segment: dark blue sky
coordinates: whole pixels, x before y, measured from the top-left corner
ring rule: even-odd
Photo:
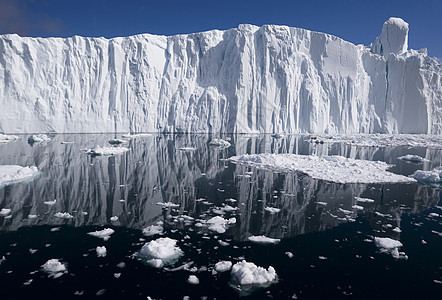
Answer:
[[[409,47],[415,49],[428,48],[430,56],[442,57],[442,0],[420,0],[416,1],[404,0],[373,0],[369,1],[347,0],[318,0],[290,1],[274,0],[270,1],[254,0],[203,0],[171,0],[165,1],[119,0],[0,0],[0,33],[17,33],[23,36],[70,36],[75,35],[112,37],[146,33],[172,35],[172,34],[197,32],[213,29],[225,29],[236,27],[243,22],[257,25],[270,24],[278,24],[304,28],[332,34],[354,43],[367,45],[375,40],[376,36],[380,34],[383,22],[391,16],[401,17],[410,24]]]

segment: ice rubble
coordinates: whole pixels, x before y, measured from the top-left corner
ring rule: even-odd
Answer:
[[[416,181],[412,178],[396,174],[386,171],[390,166],[384,162],[378,161],[357,160],[340,156],[322,156],[306,155],[284,154],[271,154],[266,153],[260,154],[234,156],[228,159],[236,163],[246,164],[261,168],[277,171],[288,172],[298,171],[306,174],[313,178],[339,183],[382,183],[405,182],[412,182]]]
[[[268,25],[263,26],[243,25],[224,31],[214,30],[200,33],[171,36],[158,36],[146,34],[108,39],[75,36],[68,38],[34,38],[8,34],[0,36],[0,117],[0,130],[11,133],[38,132],[110,132],[117,131],[138,132],[182,132],[289,133],[299,132],[330,133],[441,133],[442,71],[439,63],[427,55],[425,50],[408,50],[408,25],[400,19],[392,18],[385,22],[381,33],[371,47],[353,44],[331,35],[288,26]]]
[[[0,165],[0,186],[3,185],[8,185],[17,182],[26,180],[31,178],[37,175],[39,171],[38,171],[37,167],[33,166],[29,167],[29,166],[24,167],[16,165]]]
[[[437,167],[430,171],[417,170],[412,174],[409,176],[420,182],[431,184],[437,184],[442,183],[442,166],[438,167]]]
[[[0,134],[0,144],[3,143],[7,143],[11,141],[19,139],[18,138],[18,136],[14,135],[10,135]]]
[[[168,237],[164,237],[153,240],[147,243],[143,246],[139,252],[139,256],[147,259],[147,263],[155,267],[160,268],[166,265],[174,263],[177,260],[184,254],[180,248],[176,246],[177,241]]]

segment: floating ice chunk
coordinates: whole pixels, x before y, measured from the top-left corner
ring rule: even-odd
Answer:
[[[70,219],[74,217],[70,214],[71,213],[66,212],[58,212],[54,214],[55,217],[63,219]]]
[[[0,216],[4,216],[3,217],[8,215],[9,213],[10,215],[11,209],[6,208],[2,208],[0,211]]]
[[[191,284],[196,285],[200,283],[199,279],[198,277],[194,275],[190,275],[187,280],[188,283]]]
[[[375,238],[375,243],[379,248],[386,249],[392,249],[396,248],[401,247],[403,246],[401,242],[390,238],[384,237],[386,238],[376,237]]]
[[[159,234],[162,234],[164,229],[163,226],[159,225],[151,225],[143,229],[142,233],[146,236],[151,236]]]
[[[409,176],[420,182],[432,184],[433,183],[442,183],[442,166],[438,167],[437,167],[430,171],[426,171],[418,170],[416,171],[412,174]]]
[[[46,201],[42,202],[46,205],[47,205],[51,206],[54,205],[57,201],[55,198],[53,201]]]
[[[293,258],[294,256],[295,255],[291,252],[285,252],[285,253],[289,258]]]
[[[229,224],[235,224],[236,222],[236,218],[225,219],[220,216],[216,216],[206,221],[209,230],[214,231],[218,233],[224,233],[226,230]]]
[[[61,144],[73,144],[76,142],[68,141],[62,141]]]
[[[140,256],[149,259],[147,262],[152,259],[160,259],[164,265],[172,264],[181,257],[184,253],[180,248],[176,246],[177,241],[167,237],[160,238],[151,241],[145,244],[141,249],[139,253]],[[159,262],[155,260],[155,264],[159,264]]]
[[[98,231],[90,232],[86,234],[96,237],[101,238],[105,241],[106,241],[111,238],[110,237],[115,231],[113,229],[109,228],[105,228],[105,229]]]
[[[271,154],[265,153],[261,154],[244,155],[231,157],[229,160],[236,163],[246,164],[265,169],[284,172],[292,172],[296,171],[304,173],[313,178],[340,183],[382,183],[405,182],[414,182],[415,180],[411,178],[386,171],[390,166],[384,162],[352,159],[339,156],[321,156],[307,155],[285,154]]]
[[[262,267],[257,266],[253,263],[244,260],[237,263],[232,267],[231,273],[233,278],[241,285],[259,285],[276,282],[277,276],[275,269],[270,265],[267,270]]]
[[[365,198],[355,197],[356,201],[364,203],[371,203],[375,202],[375,200],[367,198]]]
[[[276,139],[281,139],[285,137],[285,135],[280,133],[274,133],[276,134],[272,134],[271,136]]]
[[[375,215],[382,217],[392,217],[391,214],[385,214],[375,211]]]
[[[12,135],[0,134],[0,143],[7,143],[14,140],[17,140],[19,137],[15,135]]]
[[[280,239],[276,239],[267,237],[263,235],[259,236],[250,236],[249,235],[248,240],[255,243],[264,244],[276,244],[280,242]]]
[[[353,205],[352,208],[358,210],[362,210],[365,208],[363,206],[355,205]]]
[[[148,137],[152,135],[152,134],[147,133],[143,133],[133,134],[127,133],[129,134],[125,134],[121,136],[124,138],[128,138],[132,139],[133,138]]]
[[[423,163],[421,162],[429,161],[429,160],[417,155],[412,155],[408,154],[409,155],[402,156],[397,158],[401,160],[408,161],[418,163]]]
[[[325,206],[328,204],[325,202],[317,201],[319,202],[315,202],[319,205]]]
[[[124,153],[125,152],[129,151],[129,148],[125,147],[101,147],[97,145],[97,146],[94,147],[90,149],[86,149],[86,153],[87,153],[94,156],[104,156],[119,155]]]
[[[49,274],[49,277],[52,277],[57,278],[64,274],[63,273],[67,272],[67,268],[66,268],[65,264],[63,264],[57,259],[50,259],[43,265],[42,266],[43,270],[48,274]]]
[[[181,205],[170,202],[157,202],[156,204],[166,208],[171,207],[178,207]]]
[[[29,214],[28,217],[28,219],[32,219],[37,218],[37,215],[33,214]]]
[[[281,209],[272,207],[265,207],[264,210],[269,212],[270,214],[274,214],[280,212]]]
[[[210,147],[211,146],[222,148],[227,148],[231,146],[231,145],[228,141],[221,139],[212,139],[209,143]]]
[[[107,250],[105,246],[97,246],[96,248],[96,252],[98,257],[105,257],[107,254]]]
[[[392,231],[399,233],[403,231],[398,227],[394,227],[396,228],[392,229]]]
[[[39,173],[37,167],[33,166],[29,167],[29,166],[24,167],[16,165],[0,165],[0,186],[3,185],[9,185],[18,182],[27,180],[35,176]]]
[[[108,143],[112,145],[117,145],[129,143],[128,142],[127,140],[119,139],[111,139],[113,140],[109,140]]]
[[[230,261],[221,261],[215,264],[215,270],[218,272],[224,272],[229,271],[232,267],[232,262]]]
[[[192,147],[183,147],[179,149],[180,151],[187,152],[191,152],[196,151],[196,148]]]
[[[118,219],[118,216],[112,216],[110,219],[110,221],[114,222],[118,221],[119,217]]]
[[[51,140],[46,134],[40,134],[36,135],[32,135],[28,137],[28,143],[32,144],[34,143],[38,143],[47,142]]]

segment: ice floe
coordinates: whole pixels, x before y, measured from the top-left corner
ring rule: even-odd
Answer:
[[[275,269],[270,265],[267,270],[265,268],[258,266],[253,263],[243,260],[237,263],[233,266],[231,271],[232,279],[240,285],[243,286],[258,285],[262,285],[266,286],[272,283],[277,281],[277,275]]]
[[[107,250],[105,246],[97,246],[96,248],[96,252],[98,257],[105,257],[107,254]]]
[[[403,252],[399,252],[399,248],[403,246],[403,244],[399,241],[386,237],[375,237],[374,239],[376,246],[381,250],[379,251],[391,254],[394,258],[401,259],[408,259],[408,256]]]
[[[227,148],[231,146],[231,145],[228,141],[221,139],[212,139],[209,143],[210,147],[211,146],[222,148]]]
[[[33,166],[26,166],[24,167],[16,165],[0,165],[0,185],[9,185],[18,182],[24,181],[30,179],[39,174],[37,167]]]
[[[270,238],[263,235],[259,236],[250,236],[249,235],[248,240],[255,243],[264,244],[276,244],[280,242],[280,239]]]
[[[219,233],[224,233],[229,225],[231,224],[235,224],[236,222],[236,218],[224,219],[224,218],[220,216],[216,216],[206,221],[206,225],[207,224],[209,230]]]
[[[150,225],[142,230],[143,235],[147,236],[151,236],[159,234],[162,234],[164,229],[163,226],[159,225]]]
[[[147,243],[143,246],[139,252],[139,256],[143,258],[147,259],[147,263],[155,267],[160,268],[165,265],[173,264],[177,260],[184,254],[180,248],[176,246],[177,241],[168,237],[164,237],[153,240]]]
[[[70,219],[74,217],[70,214],[71,213],[66,212],[58,212],[53,215],[56,217],[62,219]]]
[[[279,208],[269,207],[265,207],[264,210],[269,212],[270,214],[274,214],[280,212],[280,209]]]
[[[430,171],[426,171],[418,170],[416,171],[412,174],[409,176],[420,182],[431,184],[440,183],[442,183],[442,166],[438,167],[437,167]]]
[[[405,156],[398,157],[398,159],[406,161],[408,161],[416,163],[421,163],[429,160],[422,157],[418,155],[413,155],[409,154],[407,155],[403,155]]]
[[[245,164],[274,171],[287,172],[292,172],[297,171],[308,175],[313,178],[339,183],[394,183],[399,182],[403,183],[416,181],[412,178],[386,171],[391,166],[384,162],[376,161],[360,160],[342,157],[343,156],[323,156],[307,155],[285,154],[271,154],[265,153],[263,154],[243,155],[231,157],[229,160],[236,163]]]
[[[105,228],[105,229],[99,231],[89,232],[86,234],[96,237],[101,238],[105,241],[106,241],[111,238],[109,237],[115,232],[113,229],[109,228]]]
[[[42,265],[43,270],[48,274],[49,274],[49,277],[57,278],[63,275],[67,270],[66,265],[62,263],[57,259],[51,259],[46,262],[46,263]]]
[[[12,135],[0,134],[0,144],[3,143],[7,143],[14,140],[17,140],[19,137],[15,135]]]
[[[0,216],[4,216],[2,217],[9,215],[11,211],[11,209],[7,208],[2,208],[0,211]]]
[[[94,147],[90,149],[85,149],[88,154],[96,156],[104,156],[119,155],[129,151],[129,148],[125,147],[101,147],[97,145],[97,146]]]
[[[194,275],[190,275],[187,280],[188,283],[191,284],[196,285],[200,283],[199,279],[198,277]]]
[[[50,139],[46,134],[38,134],[36,135],[32,135],[28,137],[28,143],[32,144],[35,143],[39,143],[51,141],[51,137]]]
[[[225,272],[231,270],[232,266],[232,262],[230,261],[221,261],[217,263],[216,263],[214,268],[216,272],[220,272],[218,273]]]

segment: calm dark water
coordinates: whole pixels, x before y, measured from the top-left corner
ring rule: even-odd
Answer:
[[[403,147],[357,147],[344,144],[314,144],[305,136],[289,136],[283,139],[275,139],[267,135],[250,137],[242,135],[226,135],[221,138],[231,138],[232,146],[223,150],[207,145],[213,137],[206,135],[155,135],[129,140],[130,151],[118,156],[92,157],[80,150],[98,145],[103,146],[116,135],[56,135],[49,143],[29,145],[24,137],[17,141],[0,145],[0,164],[36,165],[42,173],[31,181],[0,187],[0,208],[11,208],[10,218],[0,217],[0,258],[4,257],[0,265],[1,299],[20,299],[31,297],[54,299],[79,298],[182,299],[186,296],[196,299],[272,298],[277,299],[328,299],[349,298],[438,299],[442,291],[442,205],[440,188],[417,184],[338,184],[316,180],[299,173],[275,173],[230,163],[226,159],[234,155],[246,153],[281,153],[341,155],[352,158],[385,161],[395,165],[390,171],[407,175],[418,169],[428,170],[442,164],[441,150]],[[134,255],[147,242],[160,236],[145,237],[141,229],[162,221],[165,229],[163,237],[175,238],[184,255],[174,265],[164,269],[157,269],[146,265]],[[263,267],[274,266],[278,275],[278,282],[266,287],[241,292],[234,288],[230,272],[213,274],[212,269],[217,261],[228,260],[234,263],[244,259]],[[224,218],[236,217],[237,222],[220,235],[196,224],[198,219],[205,220],[215,215],[222,204],[228,204],[238,209],[225,214]],[[372,241],[375,236],[400,240],[408,259],[396,259],[378,249]],[[40,266],[54,257],[67,265],[68,272],[59,278],[49,278]],[[282,240],[276,245],[253,244],[246,239],[252,235],[263,235]],[[431,160],[422,164],[407,163],[396,158],[406,154],[417,154]],[[107,242],[86,233],[111,227],[115,232]],[[97,257],[96,246],[107,246],[107,257]],[[187,284],[187,278],[193,274],[199,278],[200,285]],[[61,219],[54,216],[58,212],[69,212],[74,218]],[[157,202],[171,202],[179,206],[172,208],[162,208]],[[358,203],[354,197],[372,198],[374,203]],[[271,214],[264,207],[280,208],[279,213]],[[194,147],[196,151],[182,152],[181,147]],[[43,202],[55,200],[56,204],[50,206]],[[189,268],[179,269],[188,262]],[[357,203],[363,210],[353,208]],[[74,144],[60,144],[69,140]]]

